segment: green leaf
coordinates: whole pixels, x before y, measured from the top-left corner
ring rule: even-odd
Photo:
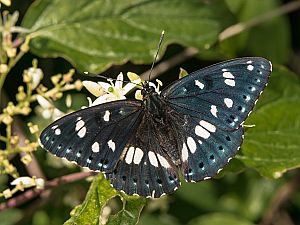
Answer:
[[[213,181],[207,181],[203,182],[199,182],[194,184],[183,182],[181,187],[176,191],[176,195],[180,198],[189,203],[195,207],[201,209],[213,210],[220,209],[219,205],[215,203],[218,202],[217,190],[216,186],[213,185]]]
[[[146,199],[144,197],[128,196],[123,196],[123,209],[118,212],[117,214],[110,216],[108,220],[107,225],[133,224],[137,224],[139,220],[140,214],[143,208],[146,203]]]
[[[220,178],[224,176],[228,173],[239,173],[243,172],[246,167],[245,166],[241,161],[234,158],[222,169],[222,171],[213,178]]]
[[[95,177],[86,196],[85,201],[80,205],[74,208],[71,214],[71,218],[63,224],[66,225],[83,224],[98,225],[99,223],[100,214],[102,209],[111,198],[117,195],[117,192],[111,187],[109,182],[104,178],[102,174],[98,175],[100,176]]]
[[[192,225],[221,225],[219,224],[226,225],[254,225],[253,223],[245,219],[232,214],[226,213],[214,213],[212,214],[208,214],[197,218],[192,220],[190,223],[187,224]]]
[[[132,197],[125,195],[125,194],[121,196],[117,191],[111,187],[110,182],[106,180],[102,174],[100,174],[96,177],[95,177],[86,196],[86,198],[82,204],[76,207],[72,210],[70,219],[63,224],[66,225],[79,225],[83,224],[96,225],[100,224],[101,213],[103,208],[107,204],[109,200],[118,195],[120,196],[123,202],[123,209],[114,215],[110,216],[108,220],[107,224],[136,224],[139,219],[141,210],[142,210],[146,202],[146,199],[142,197]]]
[[[257,125],[253,128],[247,129],[245,136],[245,140],[242,146],[242,154],[236,157],[241,160],[248,166],[255,168],[262,175],[273,178],[278,178],[283,172],[300,166],[300,150],[299,152],[300,141],[300,83],[297,77],[286,69],[282,67],[276,67],[271,76],[269,84],[258,104],[255,111],[245,123]]]
[[[286,63],[291,50],[291,31],[289,27],[289,22],[287,16],[278,16],[266,21],[261,20],[260,23],[255,26],[221,42],[214,48],[200,54],[206,58],[233,58],[243,54],[266,57],[273,62],[280,63]],[[281,5],[278,0],[225,0],[227,6],[235,16],[236,21],[230,25],[241,23],[241,27],[244,27],[248,22],[277,8]],[[272,35],[271,40],[270,39],[270,34]]]
[[[151,214],[144,214],[141,216],[139,224],[144,225],[154,225],[152,224],[159,225],[178,225],[180,224],[177,220],[176,218],[169,214],[163,213],[158,215],[153,213]]]
[[[185,69],[181,68],[180,67],[179,79],[180,79],[188,75],[188,73]]]
[[[11,225],[15,224],[22,219],[23,215],[22,211],[18,209],[7,209],[7,210],[0,212],[0,216],[1,220],[0,221],[0,225]]]
[[[194,46],[200,49],[209,48],[217,39],[217,35],[221,28],[220,22],[224,25],[224,16],[230,14],[223,1],[206,3],[205,1],[193,0],[188,1],[174,0],[151,1],[145,0],[123,0],[99,1],[82,0],[74,4],[74,0],[40,0],[34,2],[26,14],[22,25],[30,30],[31,42],[31,49],[35,54],[45,57],[64,57],[80,70],[88,70],[92,72],[99,72],[113,64],[120,64],[130,59],[136,63],[152,62],[158,39],[162,30],[167,31],[163,51],[169,43],[178,43],[189,46]]]
[[[288,18],[281,16],[280,17],[276,17],[270,21],[262,22],[262,24],[250,30],[249,37],[246,43],[246,48],[251,54],[266,57],[274,63],[286,63],[289,57],[291,46],[291,37]],[[247,10],[245,10],[245,17],[250,17],[255,18],[256,16],[261,15],[275,9],[280,5],[278,0],[248,0],[247,5],[246,3]],[[271,37],[272,41],[269,41]]]

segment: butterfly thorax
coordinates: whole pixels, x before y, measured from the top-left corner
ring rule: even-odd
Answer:
[[[155,91],[154,87],[150,86],[148,85],[150,84],[146,84],[142,91],[144,107],[145,107],[146,111],[150,113],[155,121],[163,123],[165,113],[164,112],[165,109],[164,106],[161,96]]]
[[[169,156],[168,157],[175,165],[179,165],[179,157],[178,150],[180,143],[177,143],[180,139],[176,131],[178,127],[170,121],[169,108],[164,101],[164,98],[157,93],[154,88],[146,84],[142,91],[144,107],[146,112],[144,117],[146,120],[145,124],[147,124],[153,132],[153,134],[158,142],[160,143],[161,149],[159,149],[165,153],[160,152],[165,156]]]

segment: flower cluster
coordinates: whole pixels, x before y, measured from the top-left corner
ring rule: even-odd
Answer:
[[[123,73],[120,73],[117,77],[114,84],[113,79],[109,78],[108,77],[107,82],[101,82],[83,81],[83,86],[92,94],[97,97],[93,102],[88,96],[89,107],[101,104],[112,101],[126,99],[125,95],[137,87],[140,88],[142,87],[142,81],[140,77],[136,74],[128,71],[127,76],[129,78],[130,82],[123,86],[125,82]],[[154,87],[156,92],[160,93],[160,86],[162,86],[162,82],[156,78],[158,84],[157,86],[153,83],[149,81],[149,85]],[[141,100],[142,98],[141,91],[139,88],[135,93],[135,98]]]
[[[43,189],[45,184],[45,183],[44,179],[40,178],[32,177],[23,176],[25,177],[19,177],[14,180],[10,183],[10,184],[15,187],[12,189],[5,189],[1,194],[0,192],[0,196],[2,196],[5,198],[9,198],[13,196],[13,194],[20,190],[20,191],[24,191],[25,188],[37,187],[35,188],[39,189]]]
[[[32,187],[42,188],[42,178],[19,178],[19,174],[15,166],[11,163],[10,158],[17,154],[20,154],[22,163],[26,166],[33,162],[34,155],[32,154],[39,146],[38,142],[39,128],[37,125],[32,122],[27,123],[27,130],[31,135],[30,139],[27,137],[26,130],[22,129],[24,125],[22,121],[17,117],[22,116],[28,116],[32,111],[32,103],[36,102],[39,104],[36,108],[36,112],[44,118],[53,120],[65,114],[54,106],[53,102],[63,97],[63,92],[71,90],[80,90],[82,87],[82,82],[79,80],[73,81],[74,69],[65,74],[59,74],[52,77],[53,88],[49,89],[42,85],[41,82],[43,78],[43,72],[37,65],[37,61],[33,59],[32,66],[23,72],[23,79],[24,85],[18,87],[18,91],[15,97],[16,102],[9,101],[0,114],[0,124],[4,126],[6,132],[2,135],[0,137],[1,146],[5,146],[4,149],[0,149],[0,175],[8,174],[16,179],[11,185],[16,185],[16,187],[11,190],[9,188],[0,193],[0,196],[8,197],[17,191],[25,188]],[[22,181],[22,185],[17,183]]]
[[[108,78],[107,81],[109,82],[101,82],[83,81],[83,86],[91,93],[95,96],[98,97],[93,101],[88,96],[89,107],[111,101],[126,99],[125,95],[132,90],[132,89],[141,84],[141,80],[139,76],[133,73],[129,72],[128,71],[127,75],[130,81],[130,82],[123,86],[124,81],[124,77],[123,73],[120,73],[117,77],[115,83],[114,83],[112,79]]]

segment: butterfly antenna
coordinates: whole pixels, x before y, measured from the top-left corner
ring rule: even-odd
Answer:
[[[154,66],[155,63],[158,56],[159,52],[164,36],[165,31],[163,30],[161,34],[157,49],[156,53],[154,57],[154,59],[151,66],[148,78],[148,81],[150,81],[151,76]]]

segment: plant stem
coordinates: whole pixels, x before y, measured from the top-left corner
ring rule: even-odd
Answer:
[[[10,71],[14,66],[21,58],[25,53],[26,52],[20,51],[15,58],[14,58],[10,60],[9,59],[8,67],[7,71],[5,73],[1,74],[0,79],[0,93],[1,91],[7,76]]]
[[[48,190],[56,187],[62,184],[73,182],[79,180],[81,180],[90,176],[93,176],[97,174],[97,173],[90,171],[92,172],[81,172],[67,175],[57,178],[54,179],[45,183],[45,188],[43,189],[36,189],[36,188],[28,190],[21,194],[17,196],[12,198],[5,202],[0,204],[0,211],[10,208],[16,207],[40,195],[44,192]]]
[[[300,0],[295,0],[297,1],[292,1],[288,3],[266,13],[253,18],[245,22],[241,22],[231,26],[227,28],[219,34],[219,41],[221,42],[246,30],[261,24],[270,20],[274,18],[278,17],[296,10],[300,8]]]

